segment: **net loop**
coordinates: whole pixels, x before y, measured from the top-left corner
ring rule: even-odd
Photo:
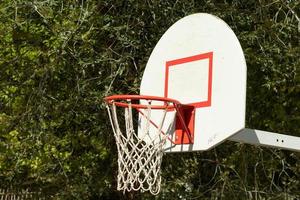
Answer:
[[[116,142],[118,154],[118,166],[117,189],[124,192],[137,191],[139,190],[143,192],[148,191],[154,195],[158,194],[160,190],[161,180],[161,173],[160,175],[162,159],[164,154],[164,146],[169,135],[162,133],[162,128],[169,108],[170,102],[164,102],[167,104],[158,108],[162,110],[160,122],[157,126],[155,135],[149,134],[149,130],[152,123],[151,120],[151,112],[153,108],[152,100],[146,100],[147,104],[141,108],[134,107],[138,112],[143,114],[139,116],[146,118],[145,122],[141,128],[141,132],[138,134],[134,129],[133,114],[133,106],[137,104],[132,104],[131,99],[125,99],[126,103],[119,103],[111,100],[106,106]],[[124,118],[125,126],[123,130],[121,130],[121,125],[119,122],[118,115],[119,111],[117,108],[124,109]]]

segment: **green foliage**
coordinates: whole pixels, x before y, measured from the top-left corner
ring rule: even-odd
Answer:
[[[102,98],[108,94],[119,93],[137,93],[144,68],[152,49],[166,29],[181,17],[197,12],[207,12],[217,15],[227,22],[236,33],[244,50],[248,67],[247,110],[247,126],[300,136],[299,100],[300,30],[300,1],[237,1],[141,1],[137,0],[123,1],[24,1],[18,0],[14,1],[2,0],[0,4],[0,184],[2,188],[22,188],[40,192],[49,198],[56,199],[131,199],[134,195],[124,196],[116,190],[116,151]],[[156,199],[275,199],[300,198],[300,154],[227,142],[209,152],[172,155],[165,155],[162,170],[163,180],[162,191]],[[154,199],[148,193],[136,195],[135,199]]]

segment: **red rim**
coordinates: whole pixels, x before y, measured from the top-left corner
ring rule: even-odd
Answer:
[[[161,101],[166,103],[163,105],[150,105],[151,110],[152,109],[163,109],[170,108],[170,109],[174,108],[175,105],[179,105],[181,104],[178,100],[162,97],[153,96],[143,95],[114,95],[106,97],[103,99],[109,104],[115,103],[115,105],[122,107],[128,107],[129,105],[129,103],[121,102],[119,101],[132,100],[144,100]],[[136,103],[131,103],[131,107],[134,108],[143,109],[147,109],[150,106]],[[172,103],[174,105],[166,104],[168,103]]]

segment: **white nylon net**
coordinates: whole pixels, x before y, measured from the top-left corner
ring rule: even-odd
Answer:
[[[126,192],[135,191],[139,190],[143,192],[148,191],[154,195],[159,194],[161,181],[160,171],[162,159],[164,152],[164,145],[168,135],[163,134],[161,130],[163,124],[166,116],[167,110],[165,109],[160,123],[157,128],[157,134],[149,136],[149,132],[151,113],[151,102],[149,102],[147,107],[144,111],[142,116],[146,118],[146,122],[142,128],[142,132],[139,136],[133,127],[132,109],[130,100],[128,100],[128,107],[124,107],[124,112],[125,130],[121,132],[119,121],[118,122],[117,106],[113,103],[107,105],[107,108],[109,116],[117,146],[118,154],[118,174],[117,189]]]

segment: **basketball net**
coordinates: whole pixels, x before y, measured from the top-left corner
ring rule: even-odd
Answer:
[[[148,101],[147,108],[142,109],[140,108],[136,108],[141,114],[140,116],[146,119],[139,135],[137,133],[134,129],[133,122],[131,101],[127,99],[128,103],[128,107],[118,107],[113,101],[111,104],[107,104],[107,108],[115,139],[117,145],[118,157],[118,166],[117,189],[124,192],[137,191],[139,190],[143,192],[148,191],[154,195],[158,194],[160,190],[161,180],[160,170],[161,168],[162,158],[164,154],[164,146],[168,135],[162,133],[162,128],[168,108],[162,109],[163,114],[159,124],[156,128],[156,134],[154,135],[149,133],[151,121],[151,101]],[[122,131],[118,120],[117,108],[124,108],[124,112],[125,130]]]

